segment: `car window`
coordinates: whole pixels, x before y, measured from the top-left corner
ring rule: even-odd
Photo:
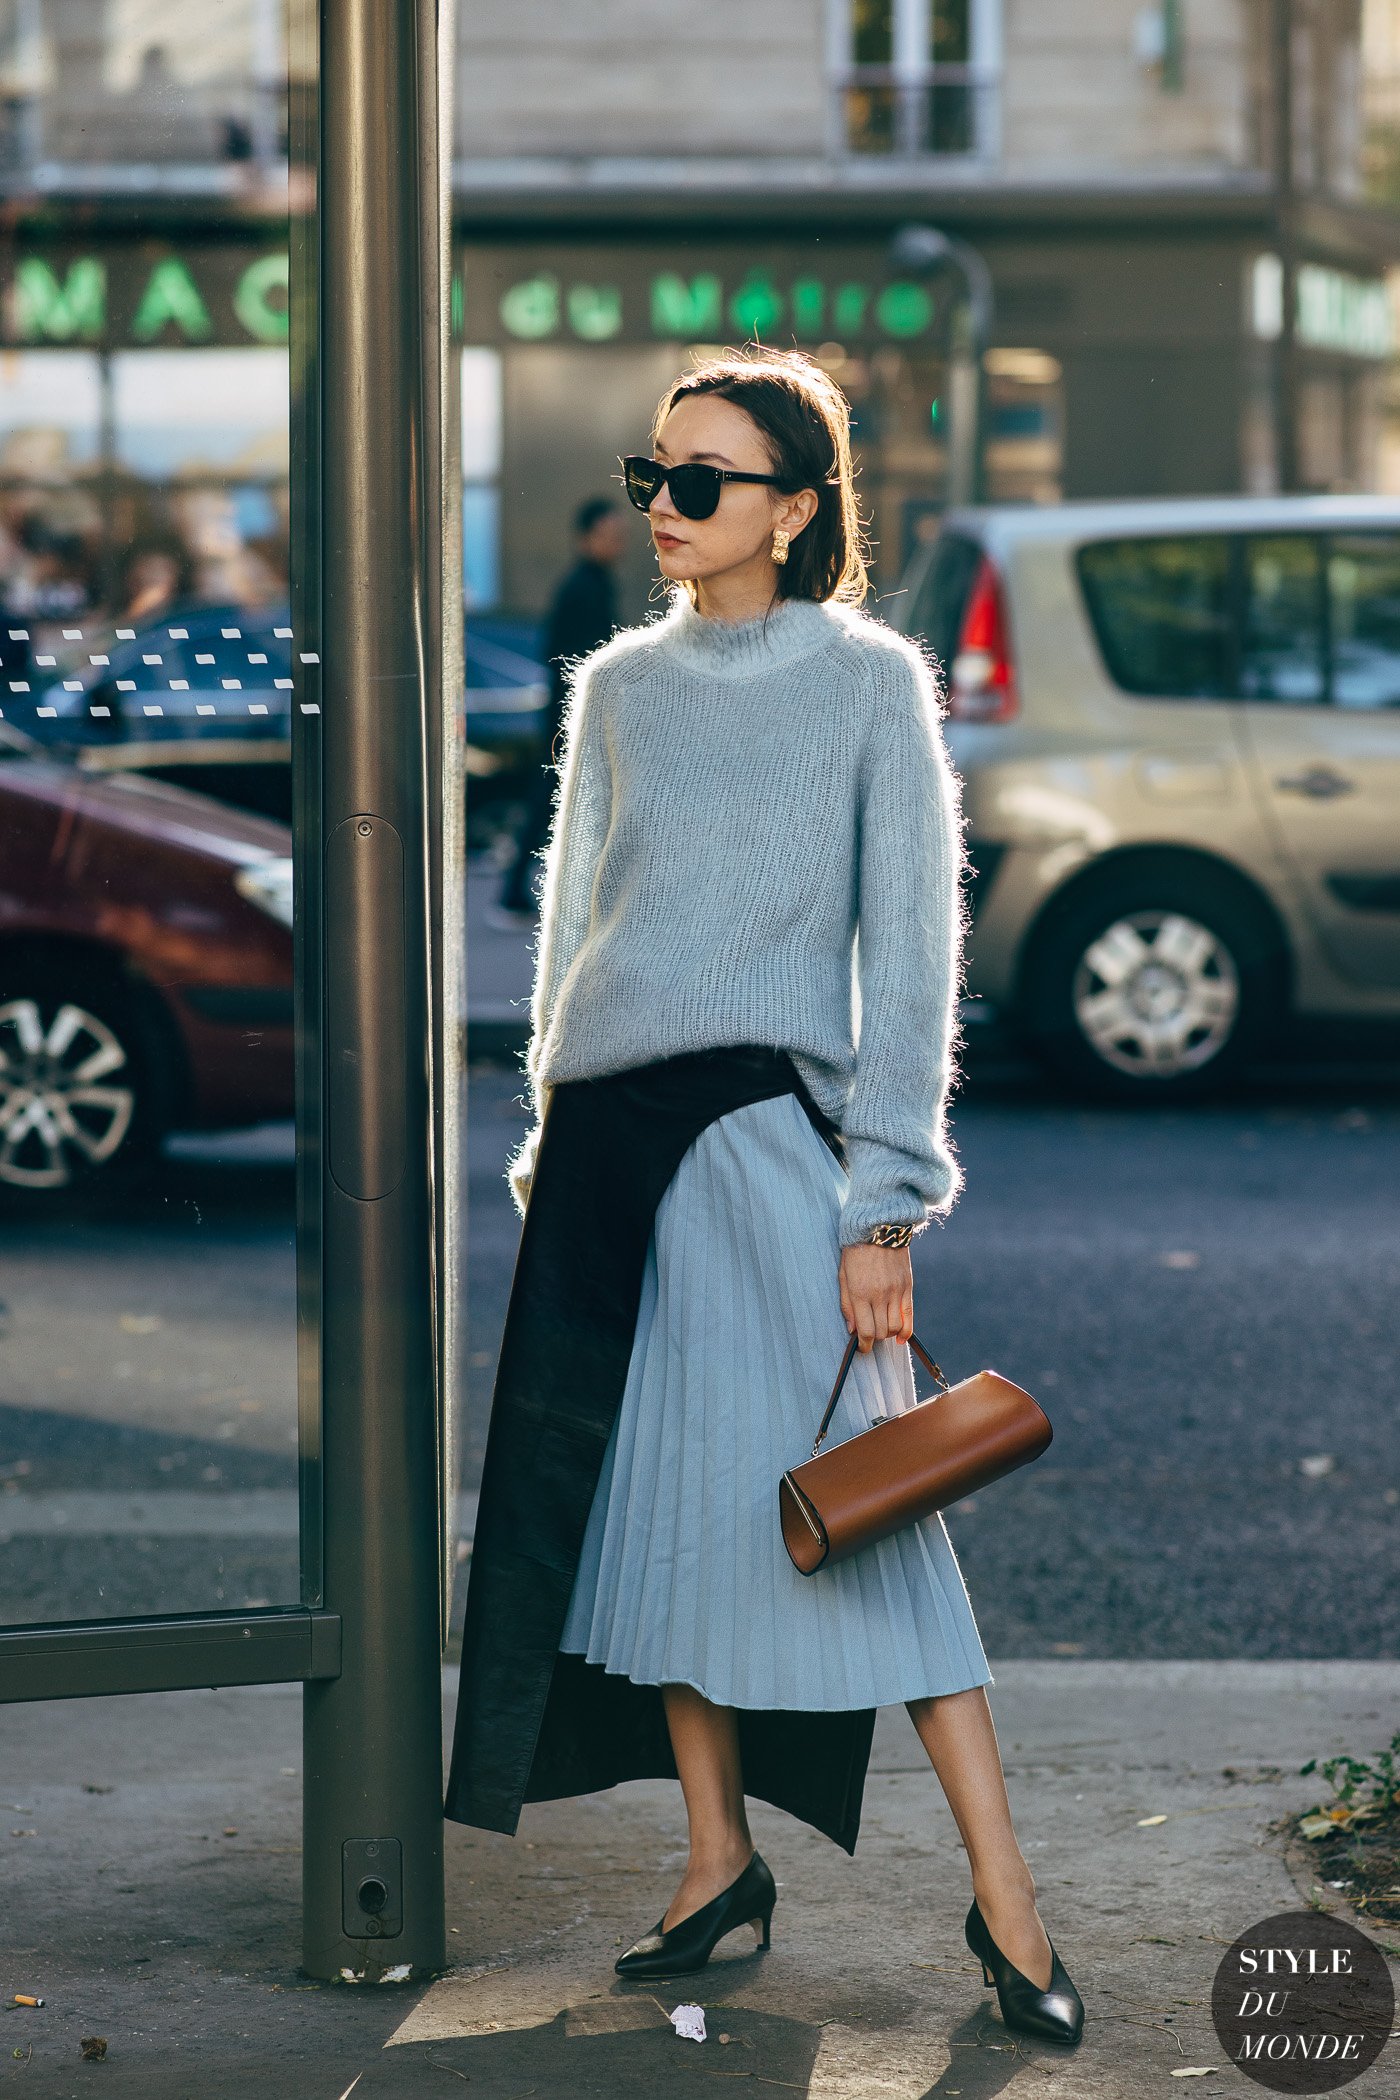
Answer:
[[[184,676],[181,644],[153,633],[142,638],[140,643],[113,653],[110,676],[112,681],[123,680],[121,690],[163,696],[168,692],[172,680]]]
[[[1332,700],[1336,706],[1351,708],[1400,707],[1400,534],[1339,534],[1331,537],[1326,558],[1332,664]]]
[[[216,629],[195,630],[185,646],[187,673],[193,686],[225,699],[225,704],[236,710],[240,692],[264,700],[277,678],[290,676],[290,659],[286,643],[234,620]]]
[[[290,662],[285,643],[244,627],[231,615],[226,627],[190,627],[179,638],[146,635],[119,668],[124,678],[136,672],[136,690],[118,688],[129,733],[148,738],[245,736],[269,724],[284,733],[289,704]],[[152,699],[160,705],[159,717],[148,711]],[[149,661],[157,655],[161,660],[159,668]]]
[[[1114,540],[1088,544],[1078,551],[1077,566],[1086,605],[1109,674],[1126,692],[1151,697],[1225,699],[1233,694],[1233,661],[1231,564],[1229,539],[1219,534]]]
[[[964,613],[983,552],[978,542],[965,535],[948,532],[939,536],[906,620],[908,631],[924,638],[946,673],[957,651]]]
[[[1242,698],[1293,704],[1317,704],[1326,698],[1322,557],[1321,544],[1314,536],[1296,533],[1250,538],[1244,542],[1244,599],[1241,643],[1240,690]]]

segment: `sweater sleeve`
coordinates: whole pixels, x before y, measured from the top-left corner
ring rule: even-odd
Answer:
[[[525,1059],[534,1124],[507,1165],[507,1176],[518,1211],[524,1214],[549,1088],[541,1078],[541,1066],[561,987],[588,931],[594,878],[611,815],[611,780],[600,720],[601,706],[595,662],[586,659],[574,672],[568,691],[550,837],[547,842],[531,1011],[531,1039]]]
[[[963,1179],[945,1127],[946,1104],[952,1076],[962,961],[963,909],[960,881],[963,854],[960,791],[942,736],[938,695],[931,670],[911,644],[894,649],[880,692],[860,787],[856,963],[860,1021],[854,1083],[842,1122],[850,1180],[838,1233],[842,1246],[862,1241],[880,1222],[926,1224],[931,1212],[947,1212],[955,1201]]]

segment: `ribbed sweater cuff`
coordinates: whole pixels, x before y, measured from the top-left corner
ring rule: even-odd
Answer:
[[[957,1160],[942,1149],[934,1158],[914,1161],[907,1155],[867,1139],[852,1139],[847,1144],[849,1187],[839,1218],[838,1239],[842,1246],[864,1242],[873,1228],[883,1223],[926,1225],[932,1215],[945,1214],[955,1202],[963,1181]]]

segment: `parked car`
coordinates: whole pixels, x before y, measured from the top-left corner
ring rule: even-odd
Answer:
[[[168,613],[133,636],[88,651],[84,662],[27,695],[11,690],[5,697],[4,717],[41,741],[73,752],[87,773],[135,772],[196,790],[238,807],[290,822],[294,640],[287,608],[251,612],[234,604],[195,604]],[[529,653],[530,631],[500,623],[481,628],[473,620],[466,644],[466,724],[468,791],[473,800],[511,792],[517,770],[534,757],[542,737],[547,695],[546,671]]]
[[[291,1115],[293,1098],[291,838],[285,827],[132,773],[94,779],[0,724],[0,1197],[47,1200],[94,1180],[109,1181],[172,1130],[228,1127]]]
[[[237,605],[199,603],[173,609],[135,634],[115,639],[91,629],[84,637],[84,655],[69,668],[51,670],[47,682],[27,696],[12,689],[6,694],[5,719],[44,744],[62,748],[89,774],[138,773],[213,795],[216,799],[285,821],[291,816],[290,725],[293,690],[292,635],[286,608],[252,611]]]
[[[974,915],[967,990],[990,1012],[1007,1018],[1072,1078],[1121,1095],[1167,1099],[1222,1080],[1294,1017],[1400,1023],[1400,503],[1375,497],[1118,502],[954,511],[909,568],[892,620],[926,640],[946,671],[949,749],[965,784]]]

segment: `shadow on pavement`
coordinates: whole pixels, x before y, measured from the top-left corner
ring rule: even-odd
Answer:
[[[717,2078],[748,2088],[808,2092],[821,2041],[819,2026],[769,2013],[706,2005],[709,2039],[703,2045],[677,2037],[658,1999],[608,1996],[565,2007],[548,2023],[514,2031],[410,2044],[387,2049],[354,2087],[354,2100],[380,2100],[380,2096],[442,2092],[469,2081],[473,2100],[523,2100],[527,2093],[584,2100],[636,2095],[638,2100],[714,2099]],[[666,1986],[674,2004],[688,2002],[683,1989]],[[731,2036],[727,2045],[717,2041],[721,2032]]]

